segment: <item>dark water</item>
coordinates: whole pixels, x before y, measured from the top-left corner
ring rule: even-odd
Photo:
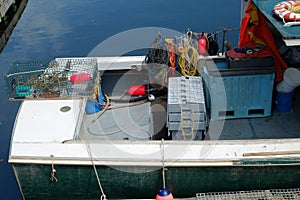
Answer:
[[[19,106],[19,102],[11,102],[7,101],[3,76],[12,62],[18,60],[51,59],[57,57],[62,57],[85,56],[98,44],[109,37],[124,31],[131,29],[145,27],[161,27],[175,30],[183,33],[189,28],[194,31],[199,32],[215,32],[219,27],[232,28],[239,27],[240,17],[240,1],[236,0],[214,0],[216,1],[206,0],[165,1],[159,0],[90,0],[86,1],[72,0],[29,0],[27,6],[3,52],[0,55],[0,88],[1,92],[0,101],[0,160],[4,159],[0,164],[0,199],[20,199],[19,191],[10,165],[8,163],[8,159],[10,140],[15,117]],[[237,43],[238,31],[233,32],[229,34],[227,39],[234,45]]]

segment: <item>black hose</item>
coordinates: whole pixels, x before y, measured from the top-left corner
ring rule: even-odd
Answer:
[[[148,96],[141,96],[139,97],[127,99],[110,99],[111,102],[120,103],[131,103],[140,101],[148,99]]]

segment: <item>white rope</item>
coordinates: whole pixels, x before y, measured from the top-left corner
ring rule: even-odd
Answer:
[[[94,172],[96,176],[97,182],[100,190],[102,194],[100,199],[102,200],[106,200],[107,199],[102,186],[101,183],[96,167],[91,151],[90,145],[88,141],[88,139],[86,139],[86,141],[88,145],[87,144],[88,148],[88,152],[93,166]]]
[[[162,166],[163,164],[162,168],[162,172],[163,184],[163,188],[166,188],[165,174],[166,168],[165,170],[165,165],[164,150],[164,139],[162,139]]]
[[[85,138],[87,146],[87,148],[90,158],[91,161],[93,166],[94,172],[96,176],[97,182],[102,195],[101,194],[100,200],[107,200],[107,199],[102,186],[101,183],[96,167],[92,154],[90,145],[87,135],[86,127],[86,123],[85,122],[87,121],[84,121],[84,129],[85,137],[87,138]]]
[[[53,182],[57,182],[57,179],[55,175],[56,171],[56,169],[54,167],[54,160],[52,159],[51,171],[50,180]],[[55,156],[51,155],[49,156],[52,158]]]

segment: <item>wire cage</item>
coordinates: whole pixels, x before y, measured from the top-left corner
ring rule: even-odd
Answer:
[[[93,95],[96,88],[99,84],[99,76],[96,58],[58,58],[54,60],[34,61],[18,61],[13,63],[5,76],[7,94],[10,100],[37,99],[69,98],[89,96]]]
[[[254,200],[252,199],[261,200],[293,200],[300,199],[300,189],[298,188],[292,189],[294,188],[290,189],[279,189],[263,190],[243,191],[222,192],[201,193],[196,194],[196,199],[199,200],[213,199],[214,200]]]

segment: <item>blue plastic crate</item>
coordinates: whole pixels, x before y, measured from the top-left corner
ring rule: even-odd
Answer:
[[[204,66],[204,78],[206,90],[205,94],[206,96],[206,103],[209,110],[211,120],[212,119],[220,119],[241,118],[262,117],[271,116],[273,85],[275,76],[273,67],[267,67],[235,69],[224,68],[224,62],[228,62],[224,59],[223,63],[217,61],[215,66]],[[218,66],[222,66],[222,69],[219,70]]]

